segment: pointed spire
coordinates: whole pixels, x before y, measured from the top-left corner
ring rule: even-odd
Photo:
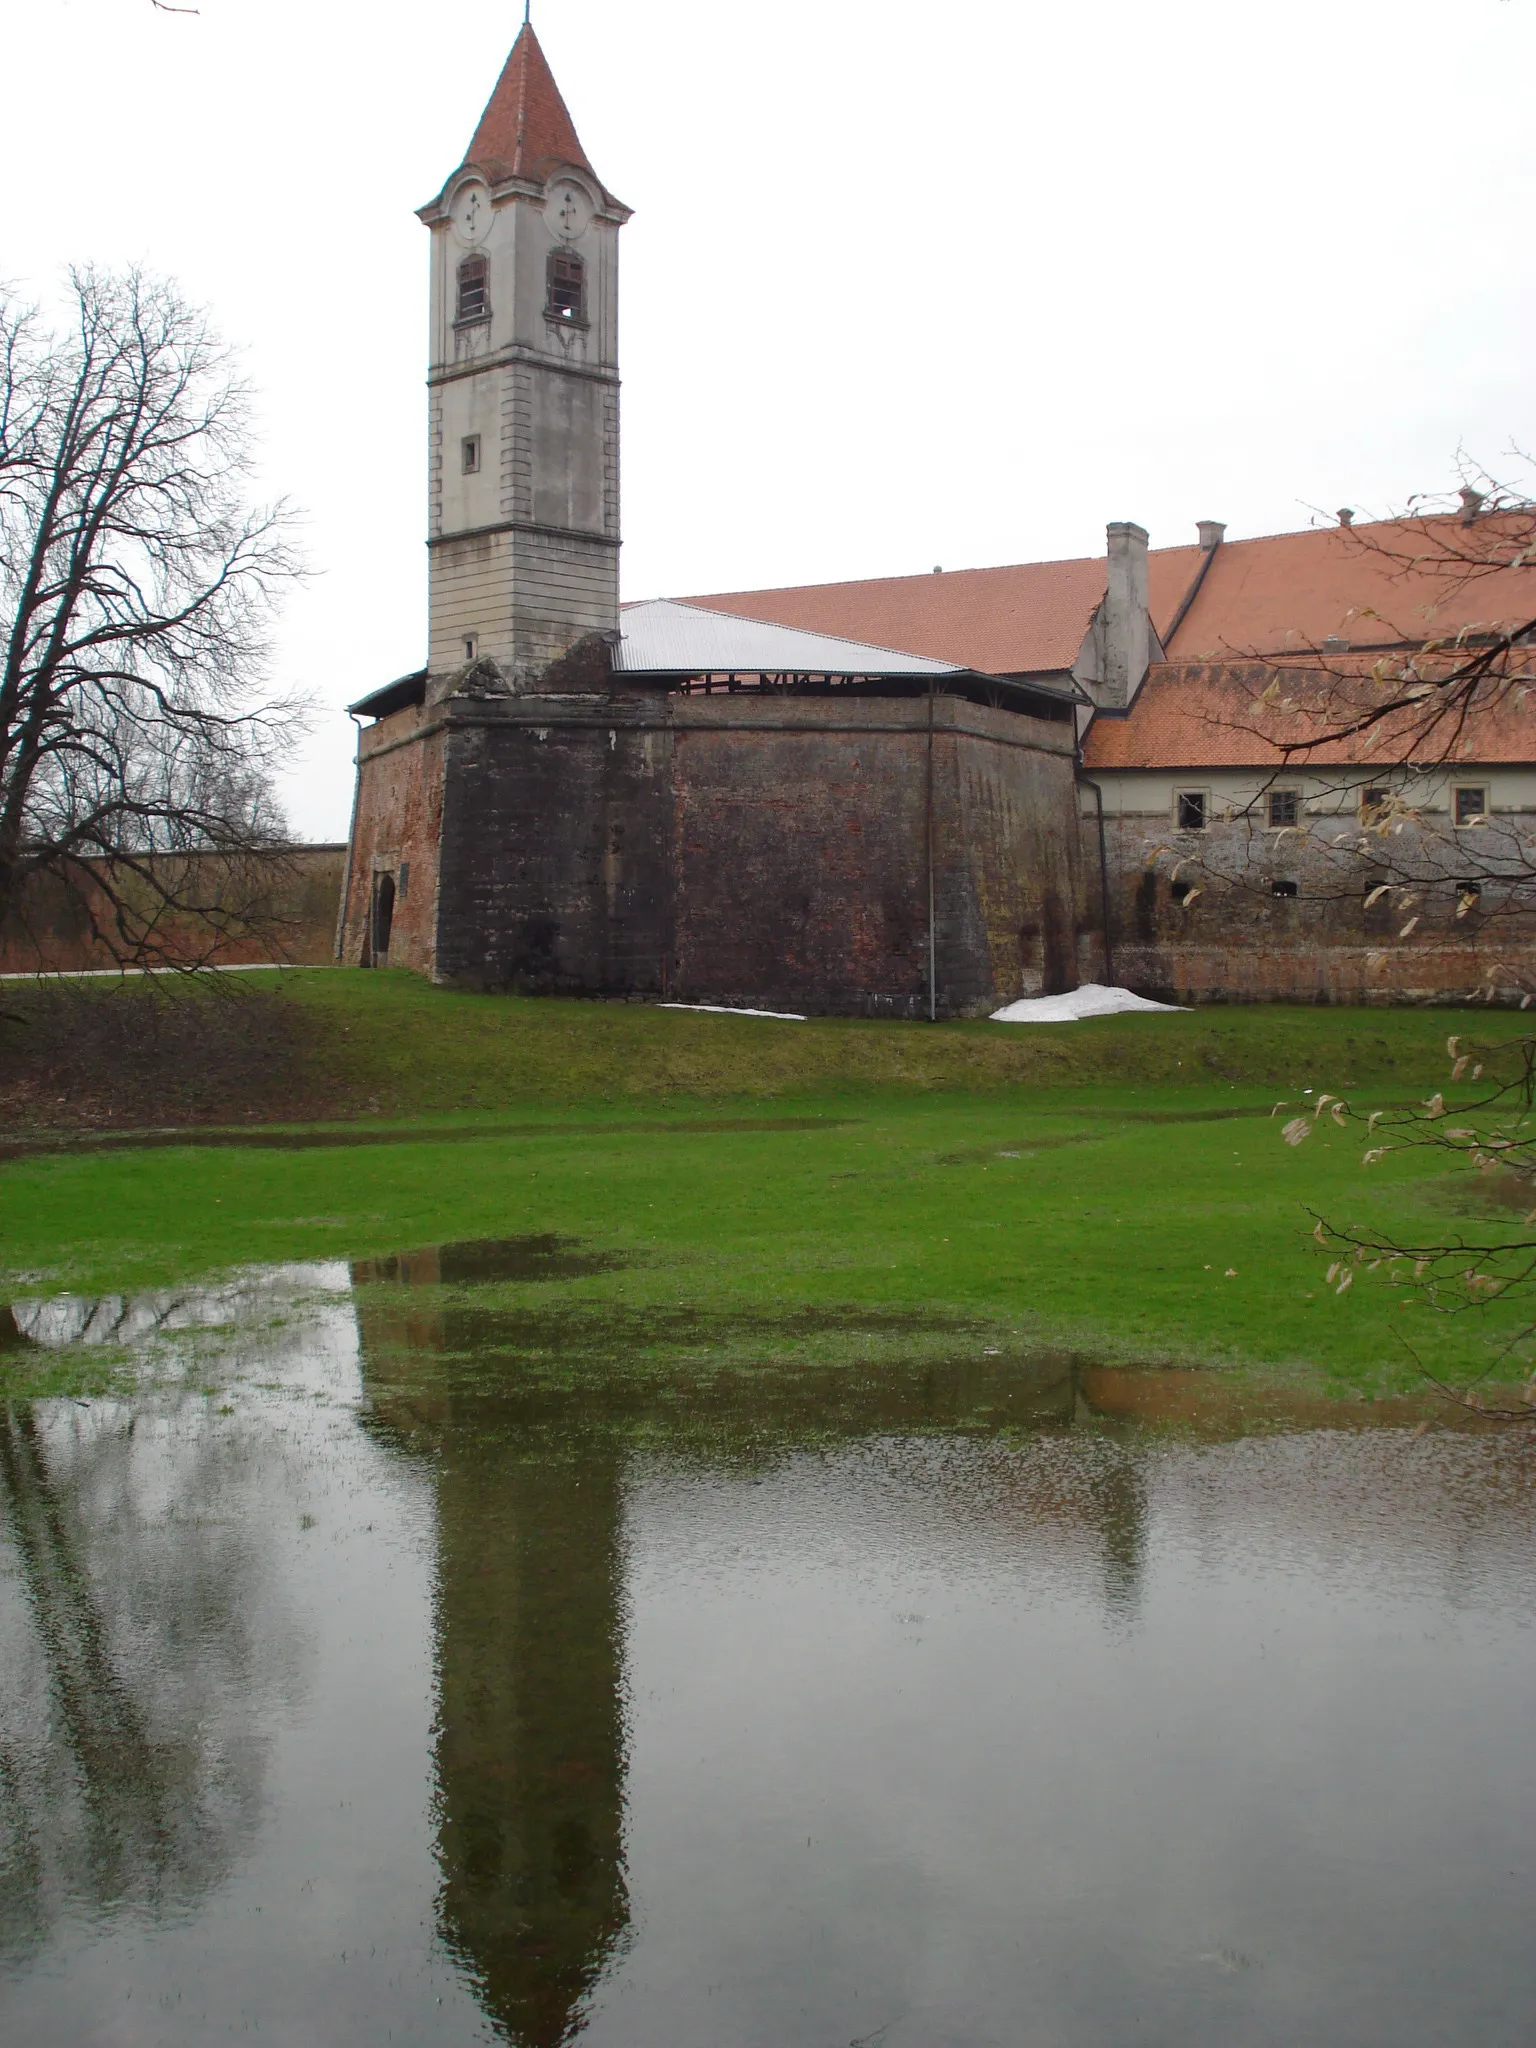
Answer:
[[[541,180],[560,162],[581,168],[596,178],[527,14],[532,0],[525,0],[525,20],[464,159],[479,168],[494,182],[513,177]]]

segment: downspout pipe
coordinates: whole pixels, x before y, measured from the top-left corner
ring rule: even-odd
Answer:
[[[936,1022],[936,928],[935,903],[934,800],[935,682],[930,674],[928,685],[925,821],[927,884],[927,934],[929,1021]]]
[[[1103,930],[1106,978],[1109,986],[1116,986],[1111,925],[1111,902],[1109,889],[1103,795],[1101,786],[1083,772],[1080,745],[1074,780],[1080,786],[1089,788],[1095,795],[1101,888],[1101,910]]]
[[[353,717],[356,734],[354,790],[343,882],[333,948],[333,958],[338,964],[342,962],[345,925],[353,875],[354,853],[360,803],[362,722],[353,713],[348,714]]]

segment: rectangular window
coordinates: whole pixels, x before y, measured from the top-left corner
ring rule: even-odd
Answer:
[[[461,445],[462,470],[464,474],[475,474],[480,470],[481,442],[479,434],[463,438]]]
[[[1294,788],[1275,788],[1267,792],[1267,808],[1268,824],[1271,829],[1296,827],[1300,820],[1300,791]]]
[[[561,249],[550,253],[547,272],[548,294],[546,309],[547,316],[574,325],[585,325],[585,266],[582,258],[574,252]]]
[[[1362,790],[1360,797],[1360,816],[1362,824],[1369,825],[1379,821],[1386,812],[1390,804],[1390,791],[1384,787],[1374,786]]]
[[[461,324],[478,322],[489,318],[488,287],[488,266],[485,257],[468,257],[459,264],[457,275],[457,302],[456,321]]]
[[[402,861],[398,872],[397,895],[397,903],[402,905],[407,901],[410,873],[410,865],[408,861]]]
[[[1454,822],[1460,828],[1484,821],[1487,811],[1487,791],[1485,786],[1457,786],[1454,792]]]
[[[477,637],[471,634],[463,637],[464,658],[468,663],[476,660],[477,650]]]
[[[1284,879],[1276,878],[1271,881],[1270,890],[1272,897],[1284,899],[1293,899],[1299,896],[1299,884],[1293,879]]]
[[[1182,791],[1177,793],[1175,801],[1175,826],[1178,831],[1203,831],[1207,826],[1207,801],[1205,791]]]

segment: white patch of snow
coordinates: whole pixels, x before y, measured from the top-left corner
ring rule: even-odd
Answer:
[[[749,1008],[704,1004],[687,1004],[675,1002],[664,1002],[656,1006],[676,1010],[683,1010],[751,1017],[761,1017],[789,1021],[807,1021],[806,1016],[800,1013],[783,1013]]]
[[[1019,1000],[992,1014],[991,1021],[1032,1024],[1058,1023],[1119,1014],[1149,1012],[1171,1012],[1185,1007],[1160,1003],[1138,996],[1126,989],[1089,983],[1069,993],[1055,996]]]

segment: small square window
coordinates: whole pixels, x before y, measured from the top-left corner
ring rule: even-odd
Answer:
[[[1391,793],[1386,787],[1375,786],[1362,789],[1360,796],[1360,816],[1362,824],[1369,825],[1379,821],[1388,810],[1391,800]]]
[[[1296,899],[1299,894],[1299,884],[1293,879],[1276,878],[1271,880],[1270,891],[1272,897],[1283,899]]]
[[[1267,792],[1267,815],[1269,828],[1276,829],[1294,827],[1300,823],[1300,791],[1293,788],[1276,788]]]
[[[465,437],[461,443],[462,470],[464,474],[478,473],[481,465],[481,439],[478,434]]]
[[[1484,821],[1487,811],[1487,789],[1483,786],[1458,786],[1454,792],[1454,820],[1458,827],[1470,826]]]
[[[1203,791],[1182,791],[1177,793],[1175,801],[1175,814],[1176,828],[1180,831],[1204,831],[1207,821],[1207,798]]]

